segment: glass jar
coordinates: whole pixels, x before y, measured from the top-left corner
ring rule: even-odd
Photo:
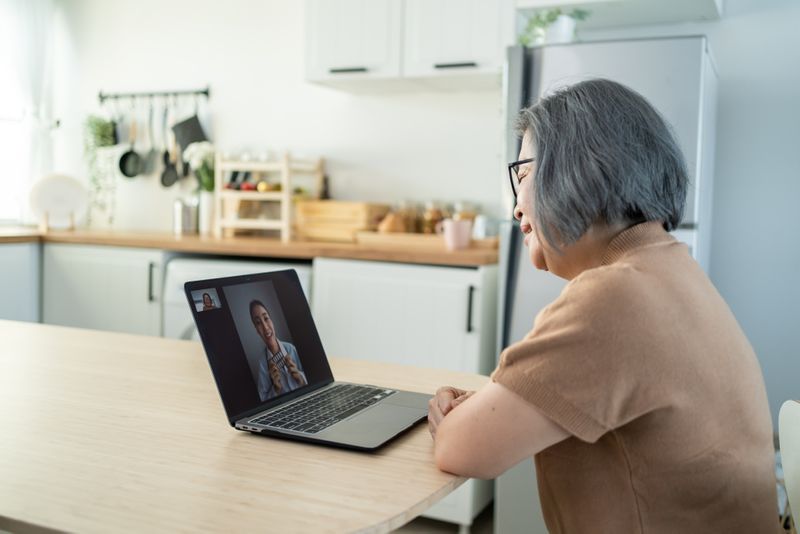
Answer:
[[[412,201],[404,200],[399,202],[395,211],[402,219],[404,227],[404,232],[411,233],[419,231],[418,227],[419,211],[416,205]]]
[[[444,219],[442,210],[437,202],[430,201],[426,203],[425,210],[423,214],[422,229],[422,233],[428,234],[432,234],[436,233],[438,224]]]
[[[457,202],[454,208],[454,212],[452,218],[455,220],[469,220],[474,222],[474,220],[477,214],[477,211],[473,204],[469,202]]]

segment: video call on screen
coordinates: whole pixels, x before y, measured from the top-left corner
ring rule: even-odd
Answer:
[[[288,283],[280,277],[292,275],[285,273],[272,273],[268,279],[257,275],[242,282],[217,286],[199,287],[191,290],[191,301],[207,355],[210,359],[229,417],[249,410],[295,390],[332,379],[331,373],[305,299],[299,284]]]

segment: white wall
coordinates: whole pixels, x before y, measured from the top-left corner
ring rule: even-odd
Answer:
[[[64,123],[57,135],[56,168],[83,176],[81,125],[87,113],[98,109],[97,91],[142,91],[211,86],[212,137],[221,149],[289,150],[298,155],[326,156],[334,197],[391,203],[405,199],[479,202],[491,213],[500,210],[503,169],[501,162],[502,121],[500,91],[380,93],[359,95],[304,83],[304,2],[297,0],[114,0],[67,0],[62,2],[66,30],[59,52],[57,112]],[[190,186],[163,190],[155,176],[118,181],[116,228],[164,230],[171,229],[171,207],[174,197],[192,190]]]
[[[718,69],[719,89],[716,161],[710,277],[733,311],[758,354],[764,373],[774,419],[782,402],[790,398],[800,398],[800,210],[800,35],[800,4],[795,0],[726,0],[724,17],[720,22],[661,26],[619,31],[587,32],[583,38],[605,38],[707,33]]]

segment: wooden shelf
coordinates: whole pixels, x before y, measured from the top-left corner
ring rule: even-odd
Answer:
[[[279,219],[227,219],[219,221],[223,227],[241,229],[255,229],[278,230],[283,230],[283,222]]]
[[[241,172],[282,172],[284,168],[284,163],[279,161],[265,162],[243,162],[228,160],[219,162],[220,170],[224,172],[240,171]],[[294,160],[289,163],[289,170],[294,173],[316,173],[318,169],[317,162],[312,162],[298,161]]]
[[[224,190],[220,192],[220,196],[224,199],[251,200],[264,201],[280,201],[284,200],[284,193],[280,191],[267,192],[228,190]]]
[[[215,163],[215,216],[214,233],[216,237],[233,236],[236,230],[279,230],[282,242],[289,242],[291,238],[292,204],[295,197],[292,192],[292,176],[299,174],[311,174],[315,177],[319,194],[322,187],[324,171],[324,159],[313,161],[292,159],[287,151],[280,161],[240,161],[224,160],[219,156]],[[225,188],[228,174],[234,172],[251,173],[253,182],[263,179],[263,173],[279,173],[281,190],[265,192],[233,190]],[[255,204],[262,202],[272,203],[271,208]],[[274,208],[276,204],[279,213],[275,213]],[[266,214],[271,218],[263,218]]]

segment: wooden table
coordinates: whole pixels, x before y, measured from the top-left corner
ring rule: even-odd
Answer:
[[[361,453],[262,437],[233,430],[227,423],[202,347],[198,343],[15,322],[0,322],[0,530],[23,531],[62,530],[76,532],[139,531],[387,532],[404,524],[460,485],[465,479],[441,472],[433,465],[432,442],[425,425],[418,426],[374,454]],[[472,389],[479,387],[489,379],[475,375],[335,358],[331,362],[336,378],[431,393],[444,383]]]

